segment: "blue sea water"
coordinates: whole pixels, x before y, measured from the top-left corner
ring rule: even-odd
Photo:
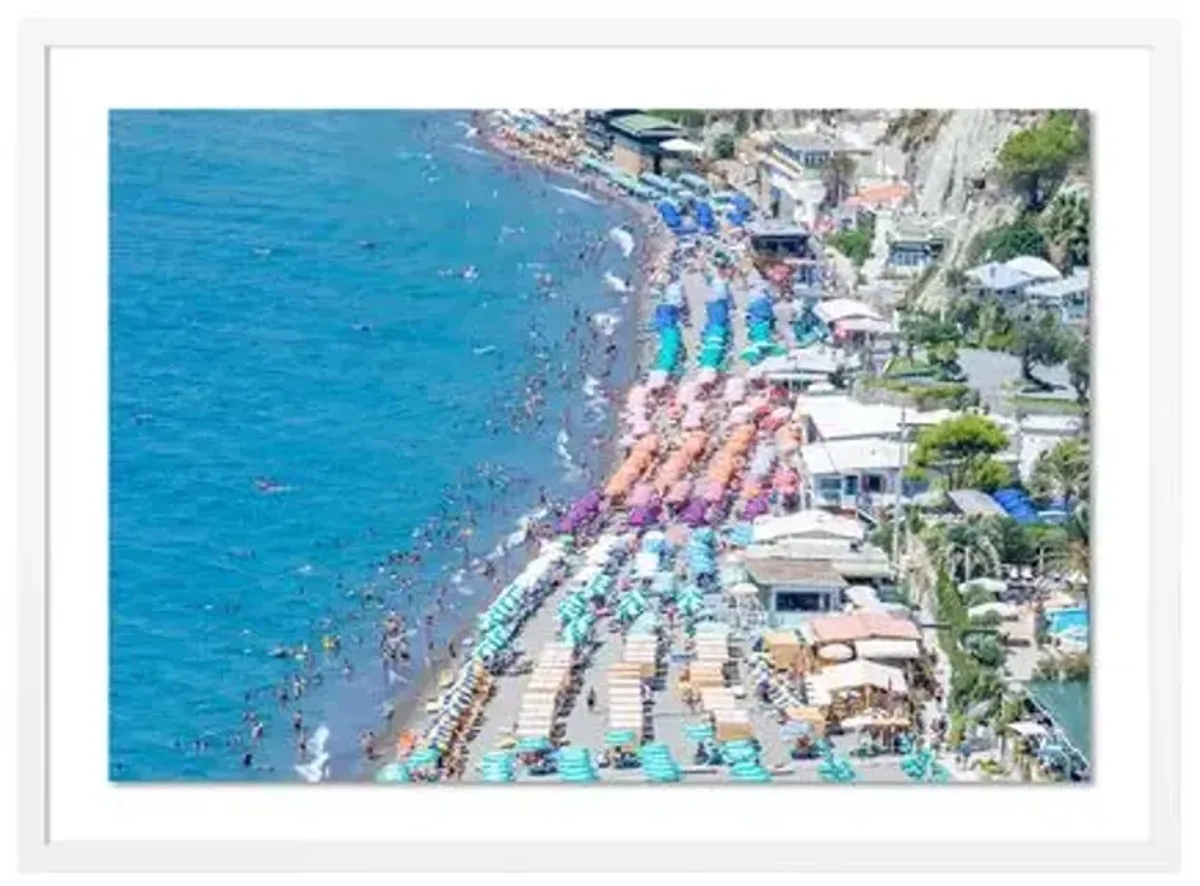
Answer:
[[[612,226],[630,221],[624,209],[572,196],[567,183],[482,151],[469,137],[467,114],[447,112],[134,112],[111,115],[111,380],[110,777],[115,780],[296,778],[291,713],[299,708],[308,727],[328,726],[332,777],[353,777],[358,770],[358,735],[381,724],[380,707],[419,676],[407,671],[389,679],[377,657],[377,638],[382,609],[406,610],[417,625],[438,587],[451,587],[447,604],[465,613],[488,589],[472,572],[460,586],[447,584],[463,554],[435,546],[418,567],[379,567],[389,551],[414,547],[413,532],[433,515],[457,513],[462,501],[446,501],[447,489],[471,496],[478,516],[469,556],[489,552],[538,501],[538,486],[558,498],[580,493],[586,482],[564,462],[560,449],[595,460],[591,435],[605,432],[604,414],[584,408],[586,374],[600,379],[600,347],[581,357],[580,341],[592,341],[585,318],[599,311],[626,315],[620,297],[604,287],[605,272],[629,277],[632,263],[606,235]],[[274,693],[305,666],[269,655],[273,647],[304,644],[316,652],[303,697],[283,707]],[[550,379],[540,425],[529,419],[514,431],[508,417],[521,414],[527,380],[539,367]],[[249,709],[265,719],[265,737],[245,768]],[[620,349],[608,388],[622,384],[629,371],[630,336],[612,337]],[[336,656],[321,653],[320,637],[337,632],[344,646]],[[411,602],[401,591],[393,570],[418,580]],[[510,478],[505,488],[491,487],[480,473]],[[412,649],[419,661],[426,637],[417,635]],[[439,643],[451,627],[448,615],[439,622]]]

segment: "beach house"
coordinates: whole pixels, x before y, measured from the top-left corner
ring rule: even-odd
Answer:
[[[682,138],[683,130],[677,123],[643,113],[636,113],[622,116],[614,116],[606,122],[612,136],[611,150],[613,163],[619,168],[636,177],[644,172],[663,173],[662,162],[664,156],[663,143]]]
[[[1023,298],[1029,287],[1035,284],[1059,279],[1062,275],[1049,263],[1034,256],[1019,256],[1005,262],[990,262],[971,268],[964,272],[967,293],[980,297],[991,297],[1011,302]]]
[[[891,501],[899,491],[902,496],[912,496],[924,491],[924,487],[912,481],[902,480],[902,474],[906,461],[905,446],[897,441],[878,437],[817,441],[804,446],[800,449],[800,458],[806,480],[804,490],[807,505],[847,512],[873,512],[878,505]]]
[[[836,156],[848,156],[857,161],[872,154],[871,148],[850,144],[841,140],[813,132],[794,131],[777,133],[773,138],[768,149],[773,157],[786,163],[804,169],[820,169],[825,166]]]
[[[878,311],[861,301],[848,298],[838,297],[818,302],[814,310],[817,316],[830,328],[835,342],[851,344],[861,344],[874,339],[883,339],[895,337],[899,334],[895,324],[884,319]]]
[[[916,275],[939,260],[949,241],[949,235],[938,226],[930,225],[910,219],[903,219],[896,224],[895,229],[887,234],[888,251],[885,265],[887,270],[893,273],[903,275]]]
[[[1087,323],[1090,310],[1090,274],[1088,268],[1076,268],[1070,276],[1064,278],[1045,280],[1031,284],[1025,290],[1025,296],[1030,303],[1056,313],[1066,325],[1083,325]]]

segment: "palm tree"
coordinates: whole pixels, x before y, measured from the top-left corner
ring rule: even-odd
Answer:
[[[936,562],[952,576],[961,575],[965,581],[975,577],[977,571],[985,575],[998,573],[1002,562],[995,526],[980,517],[970,517],[964,521],[947,526],[933,538],[933,554]]]
[[[1065,269],[1077,266],[1083,266],[1089,264],[1090,222],[1090,204],[1086,195],[1078,192],[1068,192],[1057,195],[1046,213],[1043,228],[1054,264]]]
[[[1061,498],[1064,502],[1066,511],[1074,517],[1077,509],[1086,505],[1090,487],[1090,452],[1086,442],[1076,439],[1066,439],[1039,456],[1030,479],[1030,486],[1035,495],[1044,499]]]

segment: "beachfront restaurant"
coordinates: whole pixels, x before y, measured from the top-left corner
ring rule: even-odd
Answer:
[[[638,176],[645,172],[663,173],[663,143],[680,138],[684,132],[679,125],[664,119],[641,113],[611,118],[607,123],[612,135],[612,160],[617,167],[634,176]]]
[[[748,558],[744,563],[748,579],[759,589],[759,601],[770,625],[784,627],[797,625],[807,618],[826,613],[839,611],[843,604],[842,593],[848,582],[825,560],[800,560],[773,556]]]

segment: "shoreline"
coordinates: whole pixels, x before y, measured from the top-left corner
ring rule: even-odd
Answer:
[[[628,384],[612,389],[609,410],[610,432],[601,448],[600,467],[603,475],[609,474],[620,460],[617,432],[624,396],[642,373],[648,360],[653,357],[653,337],[646,334],[646,325],[652,314],[649,285],[674,247],[670,235],[658,222],[653,209],[624,194],[594,187],[594,183],[576,170],[545,162],[514,150],[497,139],[494,130],[478,110],[471,115],[481,145],[491,154],[547,175],[560,175],[584,186],[589,194],[628,210],[634,221],[630,225],[635,240],[633,273],[628,282],[628,292],[621,294],[628,328],[623,335],[631,356],[631,376]],[[451,660],[444,645],[415,680],[393,699],[382,729],[377,734],[377,756],[362,767],[367,778],[398,757],[398,741],[406,733],[419,733],[433,715],[425,711],[426,700],[438,694],[441,679],[446,670],[460,668],[469,648],[462,642],[472,635],[477,618],[492,602],[496,596],[538,553],[527,543],[517,547],[520,556],[497,575],[502,576],[496,587],[472,598],[472,604],[460,611],[461,625],[451,635],[459,656]]]

